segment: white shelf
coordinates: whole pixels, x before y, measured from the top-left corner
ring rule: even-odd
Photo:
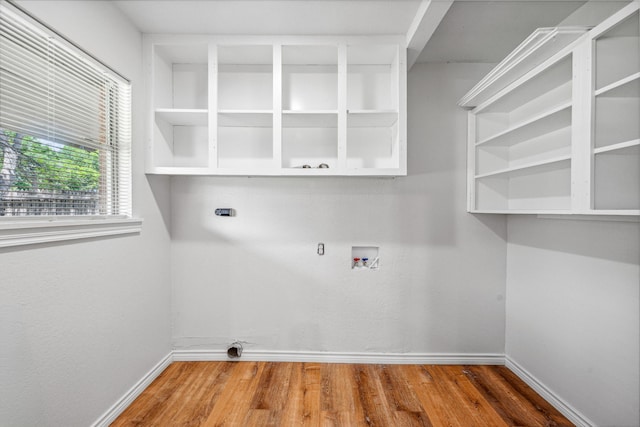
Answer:
[[[149,174],[160,175],[182,176],[191,175],[207,175],[212,173],[211,169],[207,167],[179,166],[156,166],[153,170],[145,172]]]
[[[521,123],[516,124],[497,134],[484,139],[476,143],[477,146],[488,144],[492,144],[509,145],[527,140],[535,136],[571,125],[571,102],[568,102]]]
[[[223,127],[273,127],[273,112],[270,110],[218,110],[218,126]]]
[[[592,213],[596,215],[602,215],[604,216],[609,215],[614,216],[612,215],[619,216],[640,216],[640,209],[600,209],[596,208],[592,211],[587,213]]]
[[[337,110],[323,110],[311,111],[289,110],[284,110],[282,113],[282,126],[286,128],[323,127],[333,128],[337,127],[337,120],[338,114]]]
[[[348,127],[390,127],[397,123],[398,119],[398,112],[389,110],[385,111],[361,110],[348,110],[347,123]]]
[[[527,173],[533,173],[529,169],[546,167],[548,166],[557,167],[557,164],[564,162],[568,162],[571,158],[571,156],[558,156],[553,158],[535,162],[528,163],[521,165],[511,167],[498,170],[491,172],[478,175],[475,176],[476,179],[480,179],[494,177],[502,175],[513,175],[524,172]]]
[[[568,209],[556,209],[558,210],[550,209],[541,210],[537,209],[476,209],[468,211],[472,213],[491,214],[510,214],[533,215],[568,215],[573,214],[573,211]]]
[[[636,72],[636,73],[621,79],[595,91],[595,96],[618,97],[637,97],[640,92],[640,72]]]
[[[204,109],[156,109],[155,114],[157,120],[162,120],[173,126],[207,126],[208,122],[208,111]]]
[[[627,141],[602,147],[595,148],[593,152],[594,154],[598,154],[610,152],[614,152],[618,151],[618,154],[622,154],[637,155],[640,153],[640,138],[635,140]]]

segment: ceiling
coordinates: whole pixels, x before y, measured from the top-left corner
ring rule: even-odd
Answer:
[[[556,26],[574,11],[586,2],[580,1],[475,1],[465,0],[454,2],[418,58],[417,63],[432,62],[476,62],[495,63],[500,61],[537,28]]]
[[[272,35],[277,34],[314,35],[337,34],[405,34],[417,11],[421,0],[177,0],[119,0],[115,2],[131,19],[141,31],[148,33],[177,33],[256,34]]]
[[[333,35],[398,34],[411,36],[413,21],[420,22],[421,13],[429,14],[430,10],[424,8],[429,1],[417,0],[118,0],[114,2],[143,33],[191,33],[274,35],[284,34],[315,35]],[[421,51],[416,62],[498,62],[538,27],[556,26],[585,2],[576,0],[455,0],[449,8],[447,0],[431,0],[431,3],[447,4],[443,10],[444,15],[431,20],[432,29],[425,38],[426,46],[422,51],[423,44],[418,44]]]

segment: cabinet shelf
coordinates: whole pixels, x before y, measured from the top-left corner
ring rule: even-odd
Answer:
[[[614,144],[608,146],[600,147],[594,149],[594,154],[598,154],[617,151],[621,154],[625,154],[636,155],[640,154],[640,139],[635,139],[637,140],[633,140],[620,143]]]
[[[527,140],[539,135],[571,125],[571,101],[561,105],[528,120],[517,124],[497,134],[484,139],[476,143],[477,146],[486,145],[510,145]]]
[[[530,169],[533,169],[547,167],[555,168],[559,164],[563,162],[569,162],[572,156],[559,156],[549,159],[511,167],[491,172],[478,175],[475,176],[476,179],[480,179],[494,177],[502,175],[509,175],[514,176],[517,174],[537,172]]]
[[[208,122],[208,110],[204,109],[156,109],[155,114],[157,120],[161,120],[173,126],[207,126]]]
[[[595,91],[595,96],[618,97],[637,97],[640,92],[640,71],[631,75],[621,79]]]
[[[373,110],[348,110],[347,123],[348,127],[391,127],[398,121],[398,111],[382,110],[377,111]]]
[[[270,110],[218,110],[218,126],[223,127],[273,127],[273,112]]]
[[[292,110],[286,110],[282,112],[282,126],[286,128],[307,127],[326,127],[333,128],[337,127],[337,118],[338,114],[337,110],[316,110],[312,111]]]

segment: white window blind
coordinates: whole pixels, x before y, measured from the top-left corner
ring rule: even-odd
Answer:
[[[131,134],[130,83],[65,40],[56,33],[23,13],[7,2],[0,1],[0,217],[23,216],[118,216],[127,217],[131,215],[131,197],[130,156]]]

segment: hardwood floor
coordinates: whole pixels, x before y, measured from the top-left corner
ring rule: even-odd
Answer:
[[[386,365],[250,362],[173,362],[125,411],[111,426],[394,426],[459,426],[463,427],[524,426],[573,426],[570,422],[508,369],[500,366]]]

